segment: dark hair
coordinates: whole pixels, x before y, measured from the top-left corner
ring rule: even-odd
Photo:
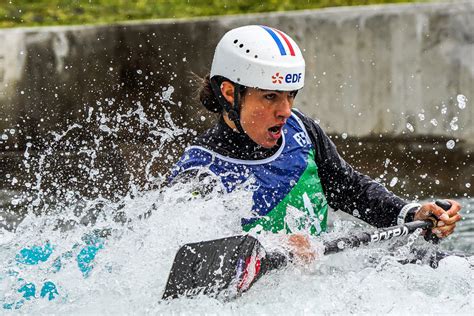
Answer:
[[[214,93],[211,86],[210,75],[208,74],[203,78],[196,75],[194,76],[196,81],[198,85],[198,94],[197,96],[202,105],[209,111],[216,113],[222,113],[224,109],[220,103],[219,103],[217,98]],[[240,105],[246,93],[246,87],[240,85],[240,92],[239,90],[240,98]],[[219,76],[216,78],[219,86],[225,81],[232,82],[226,78]]]

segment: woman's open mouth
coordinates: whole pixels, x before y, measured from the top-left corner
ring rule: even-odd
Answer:
[[[270,137],[276,140],[280,138],[281,137],[281,133],[283,125],[276,125],[274,126],[273,126],[268,129]]]

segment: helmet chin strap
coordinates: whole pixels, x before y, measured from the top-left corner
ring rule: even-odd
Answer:
[[[211,78],[210,83],[211,81],[211,86],[215,96],[217,97],[218,101],[227,113],[229,119],[235,124],[237,129],[240,133],[245,134],[245,132],[242,127],[240,121],[240,117],[239,112],[240,114],[239,97],[240,85],[234,82],[234,102],[233,106],[225,99],[220,90],[220,88],[214,78]]]

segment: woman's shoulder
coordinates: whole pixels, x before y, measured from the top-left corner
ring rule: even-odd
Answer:
[[[299,125],[303,125],[306,130],[309,134],[313,133],[318,134],[325,134],[319,124],[319,120],[315,119],[312,118],[300,110],[296,108],[292,108],[292,117],[293,117],[301,124]]]
[[[292,111],[293,116],[300,120],[301,121],[306,125],[315,125],[319,127],[319,120],[315,119],[312,118],[297,108],[293,108]]]
[[[195,137],[191,143],[192,146],[196,146],[203,147],[209,149],[214,149],[215,145],[219,143],[225,136],[228,132],[224,128],[223,123],[220,118],[215,124],[206,130]]]

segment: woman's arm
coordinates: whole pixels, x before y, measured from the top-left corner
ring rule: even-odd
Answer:
[[[381,184],[353,169],[354,168],[340,156],[334,144],[315,121],[309,118],[302,113],[296,112],[305,126],[313,144],[315,149],[315,157],[318,168],[319,175],[328,203],[333,209],[338,210],[338,209],[355,216],[376,227],[385,227],[392,226],[397,224],[397,218],[404,205],[411,209],[412,205],[403,200],[388,190]],[[413,207],[418,206],[413,203]]]

